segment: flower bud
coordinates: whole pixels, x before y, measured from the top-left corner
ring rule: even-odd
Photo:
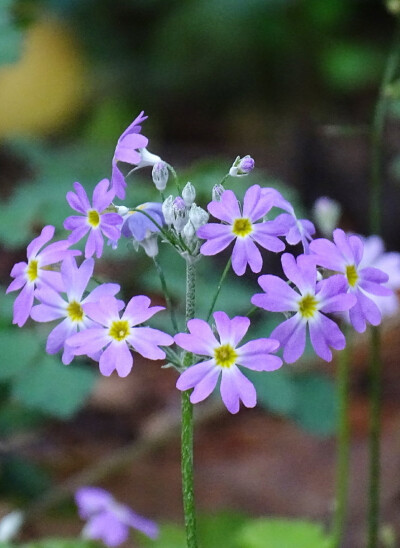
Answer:
[[[186,205],[186,206],[190,207],[194,201],[196,197],[196,192],[194,187],[192,183],[188,182],[183,189],[182,193],[182,197]]]
[[[173,207],[173,203],[174,199],[172,195],[171,195],[163,202],[162,207],[162,211],[166,224],[169,225],[169,226],[173,224],[174,220]]]
[[[8,542],[12,540],[18,533],[22,526],[24,521],[24,514],[20,511],[16,510],[4,516],[0,521],[0,542]]]
[[[143,248],[146,254],[150,257],[155,257],[158,253],[158,241],[157,234],[151,234],[141,241],[140,244]]]
[[[173,223],[175,230],[179,233],[181,232],[187,222],[188,218],[188,214],[184,200],[179,196],[172,202],[173,218]]]
[[[327,197],[320,197],[315,202],[313,208],[313,216],[320,231],[324,236],[329,237],[331,236],[334,229],[337,228],[341,213],[341,205],[336,201]]]
[[[225,190],[224,186],[221,184],[215,184],[212,190],[212,200],[215,201],[220,201],[222,195]]]
[[[246,157],[241,158],[238,156],[235,160],[231,168],[230,169],[229,174],[233,177],[239,177],[247,175],[254,169],[255,164],[254,159],[249,155],[244,156]]]
[[[185,241],[185,242],[190,243],[193,239],[195,236],[196,231],[191,221],[188,221],[184,227],[182,231],[182,235]]]
[[[161,161],[154,164],[152,171],[152,178],[154,183],[156,187],[159,191],[163,191],[167,185],[169,173],[168,168],[165,162]]]
[[[209,214],[203,209],[195,204],[192,204],[192,205],[189,211],[189,218],[195,229],[196,230],[201,226],[207,223],[207,222],[209,218]]]

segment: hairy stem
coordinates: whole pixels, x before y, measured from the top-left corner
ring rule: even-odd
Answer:
[[[334,539],[333,548],[341,548],[345,529],[348,503],[349,466],[350,448],[349,402],[349,379],[350,351],[349,330],[347,329],[345,335],[348,341],[345,349],[339,354],[338,361],[337,381],[338,401],[337,448],[336,489],[335,511],[333,527],[333,537]]]
[[[369,447],[370,460],[369,467],[368,522],[368,548],[378,548],[380,507],[379,501],[380,483],[380,457],[381,405],[381,373],[382,367],[380,355],[380,331],[376,328],[372,328],[370,346],[370,362],[369,366],[370,384],[370,414]],[[400,21],[398,17],[393,45],[388,57],[374,113],[371,130],[371,166],[370,189],[370,214],[369,219],[371,232],[377,234],[381,232],[382,163],[384,128],[389,96],[388,91],[389,84],[393,81],[400,59]]]
[[[194,480],[193,457],[193,406],[190,400],[190,396],[191,390],[182,392],[181,399],[182,424],[181,439],[181,464],[184,517],[187,541],[187,548],[197,548],[196,518],[194,496]],[[189,320],[194,318],[195,310],[195,289],[196,279],[195,266],[187,261],[186,266],[186,325]],[[192,363],[193,357],[191,353],[187,352],[184,357],[184,366],[189,367]]]

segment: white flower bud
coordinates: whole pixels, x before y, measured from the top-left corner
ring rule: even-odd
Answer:
[[[194,201],[196,197],[196,192],[194,187],[192,183],[188,182],[183,189],[182,193],[182,197],[186,205],[186,206],[190,207]]]
[[[169,173],[168,168],[165,162],[161,161],[154,164],[152,171],[152,178],[154,183],[156,187],[159,191],[163,191],[167,185]]]
[[[207,223],[207,222],[209,218],[209,214],[203,209],[195,204],[192,204],[192,205],[189,211],[189,218],[191,222],[196,230],[201,226]]]
[[[158,235],[154,233],[151,233],[150,235],[143,239],[140,243],[140,244],[144,249],[146,253],[149,257],[155,257],[158,253]]]
[[[173,206],[174,197],[171,195],[163,202],[162,207],[162,211],[165,221],[168,226],[172,225],[174,221]]]
[[[125,206],[116,206],[117,212],[120,216],[124,218],[129,212],[129,208],[128,208]]]
[[[224,186],[221,184],[215,184],[212,190],[212,200],[215,201],[220,201],[222,195],[225,190]]]
[[[182,231],[182,235],[184,239],[187,243],[191,242],[195,236],[196,231],[191,221],[189,221],[184,227]]]
[[[175,230],[179,233],[182,231],[188,220],[188,213],[185,202],[182,197],[178,197],[174,199],[172,206],[173,216],[173,223]]]
[[[324,236],[329,237],[331,236],[334,229],[337,228],[341,213],[341,205],[336,201],[327,197],[320,197],[315,202],[313,208],[313,216],[320,231]]]
[[[248,175],[254,168],[255,163],[253,158],[249,155],[247,155],[241,159],[238,155],[230,169],[229,175],[233,177],[240,177]]]

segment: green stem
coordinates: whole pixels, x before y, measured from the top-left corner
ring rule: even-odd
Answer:
[[[167,163],[167,167],[171,173],[174,179],[174,180],[178,193],[181,194],[181,189],[178,176],[177,173],[173,167],[173,166]]]
[[[350,446],[349,404],[349,381],[350,349],[349,330],[345,326],[344,331],[347,341],[347,347],[339,354],[338,361],[337,381],[338,401],[337,447],[336,490],[335,513],[333,527],[333,537],[334,539],[333,548],[341,548],[346,524],[348,501],[349,468]]]
[[[369,440],[369,453],[370,457],[369,468],[368,524],[368,548],[377,548],[379,539],[379,529],[380,507],[379,501],[380,483],[380,453],[381,413],[381,375],[382,367],[380,355],[380,331],[376,328],[372,328],[370,346],[370,362],[369,366],[370,384],[370,417]],[[371,167],[370,190],[370,231],[377,234],[381,232],[382,163],[385,120],[389,98],[388,87],[393,80],[400,60],[400,18],[398,18],[392,49],[389,54],[381,85],[372,123],[371,132]]]
[[[193,457],[193,406],[190,400],[190,396],[191,390],[182,392],[181,399],[182,422],[181,443],[181,462],[183,503],[185,524],[187,543],[187,548],[197,548],[196,519],[194,497],[194,480]],[[186,264],[186,325],[189,320],[194,318],[195,310],[195,287],[196,279],[195,266],[187,261]],[[191,353],[186,352],[184,358],[184,366],[189,367],[192,363],[193,357]]]
[[[156,257],[152,257],[159,276],[166,303],[169,310],[171,321],[176,334],[179,330],[176,318],[175,312],[170,296],[166,282],[165,276],[161,266]]]
[[[228,272],[231,265],[232,260],[231,257],[228,261],[222,274],[218,285],[210,306],[207,316],[206,321],[208,322],[214,309],[214,307],[216,303],[218,297],[224,280]]]

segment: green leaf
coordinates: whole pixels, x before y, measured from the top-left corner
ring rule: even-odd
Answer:
[[[2,492],[14,496],[20,496],[30,498],[37,497],[50,487],[50,479],[47,473],[41,468],[27,460],[17,457],[7,457],[2,460],[1,464],[0,487]]]
[[[331,435],[335,430],[337,411],[337,406],[334,382],[326,376],[314,374],[307,374],[297,375],[293,377],[296,389],[296,404],[293,413],[294,420],[303,428],[316,435],[325,436]]]
[[[165,524],[161,524],[160,529],[160,534],[158,538],[154,541],[149,539],[145,537],[141,540],[141,546],[144,548],[186,548],[186,536],[183,528],[178,526],[174,524],[167,523]]]
[[[21,373],[33,359],[40,349],[41,345],[41,341],[36,334],[29,330],[22,330],[15,328],[0,331],[0,381],[15,377]]]
[[[2,0],[0,7],[0,65],[5,64],[13,63],[17,61],[20,55],[22,43],[22,33],[13,20],[12,11],[14,4],[16,4],[15,0]]]
[[[279,370],[274,372],[258,372],[246,371],[246,374],[255,385],[259,404],[277,414],[287,415],[295,410],[297,396],[296,391],[296,387],[291,376],[287,374],[284,370]]]
[[[56,358],[47,356],[27,373],[18,378],[13,386],[13,396],[26,406],[62,419],[68,418],[78,411],[90,393],[97,375],[95,371],[75,364],[65,366]]]
[[[241,514],[229,512],[223,512],[216,515],[200,516],[198,524],[198,532],[201,546],[209,548],[236,548],[236,537],[238,531],[249,519]]]
[[[268,519],[262,518],[251,522],[245,525],[239,533],[237,541],[237,548],[331,548],[333,545],[332,539],[325,534],[322,526],[318,524],[304,521],[294,521],[282,519]]]

